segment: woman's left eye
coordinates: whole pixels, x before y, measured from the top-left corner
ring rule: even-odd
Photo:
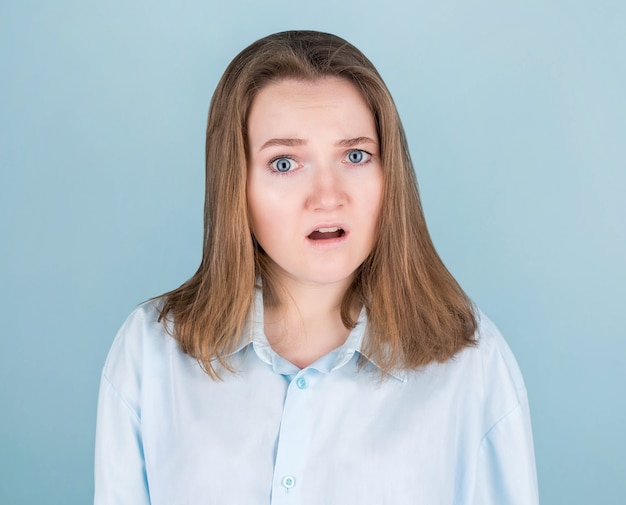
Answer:
[[[348,152],[346,158],[349,163],[357,164],[361,164],[368,161],[371,155],[367,152],[359,149],[355,149]]]

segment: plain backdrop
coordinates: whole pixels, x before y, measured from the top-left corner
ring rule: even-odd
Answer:
[[[200,259],[202,230],[204,131],[210,96],[227,63],[249,43],[269,33],[289,29],[315,29],[337,33],[363,50],[380,70],[396,100],[409,139],[430,230],[441,256],[471,297],[498,324],[518,358],[530,394],[542,504],[626,504],[626,331],[624,327],[626,271],[626,4],[620,0],[538,0],[272,1],[3,0],[0,6],[0,498],[1,504],[86,504],[92,500],[94,431],[99,374],[114,334],[126,316],[139,302],[179,285],[194,272]]]

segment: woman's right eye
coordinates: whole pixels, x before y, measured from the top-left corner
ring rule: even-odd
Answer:
[[[287,157],[280,157],[270,161],[270,165],[275,171],[283,173],[288,172],[296,168],[297,166],[296,162],[292,159]]]

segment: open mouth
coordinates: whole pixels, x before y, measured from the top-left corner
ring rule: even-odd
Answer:
[[[345,231],[339,227],[330,227],[326,228],[318,228],[308,235],[308,238],[312,240],[325,240],[339,238],[345,235]]]

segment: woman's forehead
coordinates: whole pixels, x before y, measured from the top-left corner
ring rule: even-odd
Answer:
[[[338,78],[326,78],[313,81],[305,81],[293,79],[285,79],[269,85],[260,91],[253,102],[247,123],[249,140],[253,151],[266,143],[268,138],[290,139],[304,141],[311,135],[319,136],[333,133],[340,140],[345,138],[368,137],[375,139],[377,135],[376,126],[373,115],[359,90],[349,80]]]

